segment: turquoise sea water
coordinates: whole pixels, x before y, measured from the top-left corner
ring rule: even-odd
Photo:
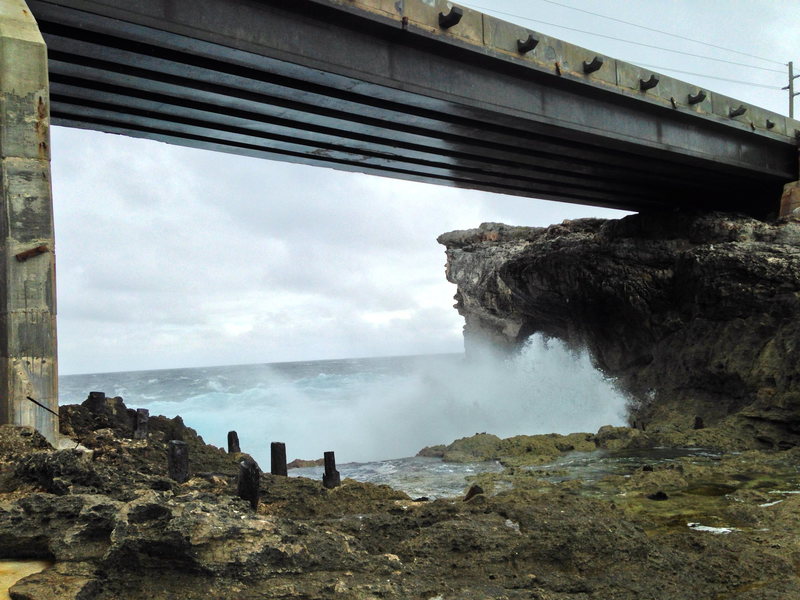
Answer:
[[[318,459],[326,450],[334,450],[343,476],[385,483],[402,480],[411,494],[421,473],[442,483],[442,489],[461,491],[464,476],[471,470],[498,469],[495,464],[455,467],[424,459],[402,460],[415,455],[423,446],[444,443],[479,432],[490,432],[502,436],[556,432],[593,431],[606,424],[623,424],[624,401],[611,382],[593,369],[587,355],[570,353],[559,343],[534,337],[520,355],[510,359],[465,360],[464,355],[443,355],[332,360],[62,376],[60,380],[61,404],[81,403],[91,390],[122,397],[130,408],[148,408],[152,414],[179,415],[208,442],[224,448],[228,431],[237,430],[243,450],[252,454],[262,466],[269,466],[269,443],[276,440],[286,443],[288,458]]]

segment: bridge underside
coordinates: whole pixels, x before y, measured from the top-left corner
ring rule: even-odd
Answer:
[[[0,5],[0,351],[0,424],[31,425],[58,443],[55,261],[50,178],[49,122],[222,151],[453,186],[633,210],[686,208],[734,210],[763,215],[777,212],[782,185],[798,178],[796,122],[709,92],[696,93],[688,84],[666,78],[643,90],[644,74],[637,67],[607,58],[598,69],[582,69],[589,52],[551,38],[523,55],[516,44],[531,32],[469,10],[456,34],[440,24],[440,10],[451,10],[447,0],[26,0],[1,0]]]
[[[459,187],[624,209],[685,208],[739,210],[754,214],[776,212],[783,184],[797,178],[796,148],[770,137],[665,107],[498,58],[492,54],[386,18],[325,1],[196,0],[190,3],[152,1],[131,3],[120,0],[28,0],[48,46],[52,123],[111,132],[214,150]]]

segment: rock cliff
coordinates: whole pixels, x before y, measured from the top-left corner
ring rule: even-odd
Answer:
[[[615,379],[631,399],[630,423],[650,431],[686,433],[708,426],[717,427],[743,447],[778,448],[800,444],[800,221],[789,219],[768,223],[733,214],[637,214],[618,220],[581,219],[543,228],[513,227],[489,222],[474,230],[449,232],[438,239],[447,249],[447,278],[458,286],[456,307],[465,318],[465,346],[469,355],[485,348],[515,350],[534,332],[564,340],[574,348],[587,347],[597,367]]]

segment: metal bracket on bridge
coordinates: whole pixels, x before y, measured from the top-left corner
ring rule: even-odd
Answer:
[[[448,14],[439,13],[439,24],[442,29],[447,29],[459,23],[463,16],[463,9],[454,5]]]
[[[653,74],[651,74],[650,78],[647,80],[640,79],[640,91],[646,91],[656,87],[659,83],[660,79]]]
[[[591,62],[583,61],[583,72],[586,74],[590,74],[599,70],[602,66],[604,62],[602,57],[596,55]]]
[[[730,118],[733,118],[738,117],[743,115],[747,112],[747,108],[742,105],[741,104],[738,108],[734,109],[730,109],[729,114]]]
[[[535,49],[539,42],[539,40],[534,37],[533,34],[529,34],[528,38],[525,40],[517,40],[517,46],[519,54],[525,54]]]
[[[691,105],[697,104],[703,102],[707,98],[707,94],[703,90],[699,90],[695,95],[689,94],[688,97],[688,103]]]

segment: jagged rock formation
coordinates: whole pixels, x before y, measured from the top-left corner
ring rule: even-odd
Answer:
[[[262,474],[258,511],[236,496],[233,472],[239,457],[206,445],[177,419],[151,418],[159,426],[144,440],[126,435],[129,412],[119,398],[62,409],[62,425],[71,427],[81,448],[55,451],[33,430],[0,425],[0,558],[51,560],[51,567],[18,582],[10,589],[13,600],[221,599],[226,600],[333,600],[484,599],[621,600],[730,597],[744,591],[747,598],[795,598],[800,596],[798,517],[800,495],[769,493],[795,476],[799,449],[781,453],[752,452],[715,461],[683,459],[588,483],[540,479],[554,473],[512,468],[480,478],[470,497],[416,501],[391,488],[347,480],[329,491],[319,481]],[[587,443],[590,435],[504,441],[487,435],[455,442],[451,449],[475,454],[560,452]],[[164,426],[196,450],[195,476],[180,485],[167,479]],[[688,523],[727,527],[728,535],[712,535]],[[594,443],[618,440],[624,431],[599,432]],[[711,481],[715,496],[698,503],[698,493],[706,494]],[[223,472],[200,473],[211,465]]]
[[[458,286],[456,309],[466,318],[465,343],[468,354],[485,347],[515,349],[536,331],[565,341],[574,347],[587,347],[597,367],[615,378],[632,399],[631,421],[642,427],[688,431],[703,424],[725,428],[741,445],[755,447],[787,447],[800,441],[800,222],[789,218],[770,224],[734,214],[637,214],[620,220],[583,219],[543,228],[511,227],[490,222],[476,229],[443,234],[438,240],[447,247],[447,278]]]

